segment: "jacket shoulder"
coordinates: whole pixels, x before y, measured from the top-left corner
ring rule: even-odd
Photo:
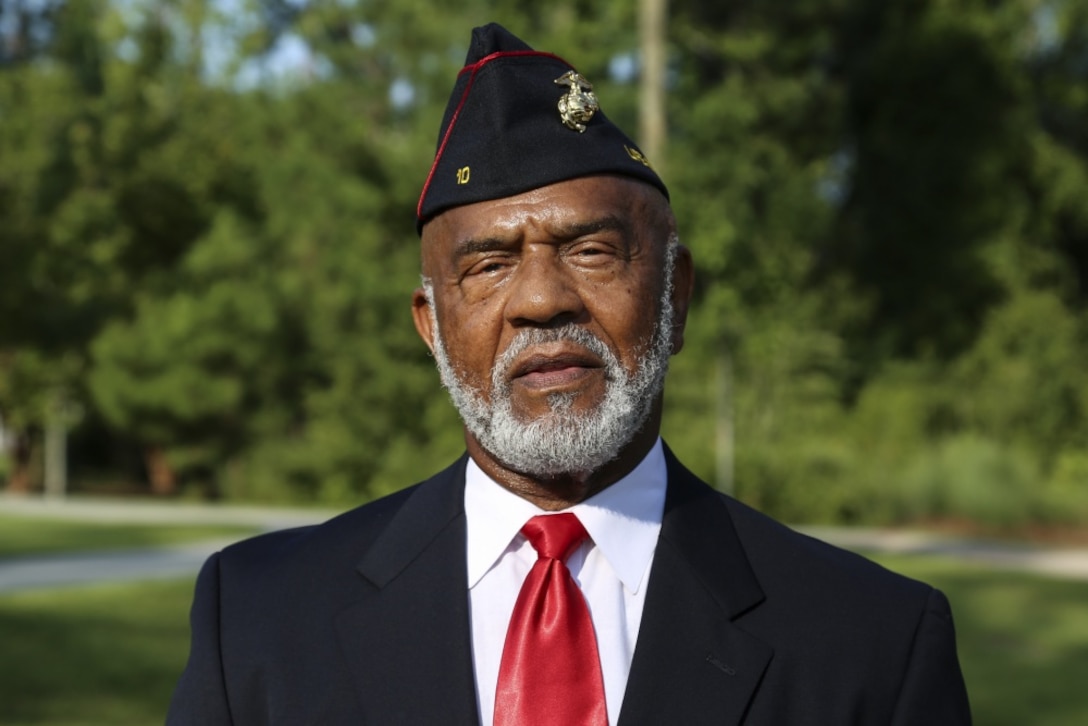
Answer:
[[[748,558],[765,589],[780,586],[794,590],[805,588],[831,593],[838,598],[868,594],[872,597],[885,598],[898,602],[923,602],[930,596],[931,586],[894,572],[857,553],[849,551],[793,529],[734,499],[719,494],[723,498]]]
[[[318,572],[342,572],[344,567],[353,568],[409,502],[442,498],[448,500],[457,481],[459,461],[431,478],[348,511],[320,524],[266,533],[235,543],[218,554],[222,581],[242,584],[249,588],[285,582],[316,581]],[[445,492],[436,497],[435,491]]]
[[[343,513],[323,523],[269,532],[246,539],[226,547],[219,555],[221,569],[230,577],[252,574],[283,572],[295,562],[305,563],[316,556],[328,562],[353,557],[358,558],[381,532],[389,521],[419,485],[413,486]]]
[[[717,546],[739,550],[741,560],[727,559],[720,562],[735,567],[740,561],[748,566],[768,600],[774,602],[776,595],[796,604],[797,597],[807,597],[812,605],[835,602],[834,610],[840,612],[855,599],[875,598],[889,601],[893,606],[924,603],[933,589],[927,585],[890,571],[860,555],[840,548],[797,531],[728,495],[715,490],[692,473],[666,448],[669,471],[669,497],[673,510],[680,513],[682,527],[671,530],[685,537],[687,553],[691,554],[699,550],[699,542],[684,531],[699,528],[725,531],[729,534],[719,538]]]
[[[774,659],[764,678],[764,696],[751,708],[754,721],[770,723],[808,723],[804,708],[798,710],[784,694],[798,695],[797,702],[821,703],[820,712],[839,713],[843,717],[817,721],[845,723],[864,706],[872,716],[865,722],[970,724],[969,706],[956,653],[953,619],[947,598],[932,586],[891,571],[863,557],[791,529],[732,499],[725,503],[766,600],[736,622],[776,649]]]

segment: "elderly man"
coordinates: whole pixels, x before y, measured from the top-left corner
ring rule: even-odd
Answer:
[[[199,579],[192,612],[193,650],[171,706],[170,724],[785,724],[964,724],[970,721],[948,604],[940,592],[790,530],[704,485],[675,459],[659,438],[663,384],[669,357],[680,350],[693,282],[692,256],[679,245],[665,187],[636,145],[601,113],[590,82],[555,55],[534,51],[497,25],[477,29],[442,124],[437,152],[418,205],[424,286],[413,297],[413,319],[465,424],[466,457],[424,483],[354,510],[321,526],[264,536],[229,548],[209,560]]]

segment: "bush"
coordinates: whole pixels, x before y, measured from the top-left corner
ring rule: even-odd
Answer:
[[[900,486],[900,494],[904,499],[904,510],[919,516],[970,520],[979,524],[1002,528],[1019,527],[1038,519],[1043,507],[1038,484],[1041,479],[1038,463],[1025,450],[1003,446],[995,441],[969,434],[951,437],[922,455],[904,472]]]

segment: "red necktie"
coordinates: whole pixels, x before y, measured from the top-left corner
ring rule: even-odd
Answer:
[[[603,683],[593,624],[583,596],[563,561],[589,536],[574,513],[532,517],[521,530],[538,553],[538,558],[523,584],[513,611],[501,660],[496,696],[494,726],[608,726]]]

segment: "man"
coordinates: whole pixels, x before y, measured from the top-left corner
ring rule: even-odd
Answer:
[[[678,242],[665,187],[636,146],[602,114],[590,83],[563,60],[531,49],[497,25],[478,28],[443,121],[437,152],[418,207],[424,285],[413,297],[414,320],[465,423],[466,457],[426,482],[312,528],[268,535],[229,548],[210,559],[200,576],[192,612],[193,647],[167,719],[172,724],[964,724],[970,721],[948,604],[939,592],[795,532],[714,491],[685,470],[659,439],[663,382],[669,356],[680,351],[693,280],[692,256]]]

